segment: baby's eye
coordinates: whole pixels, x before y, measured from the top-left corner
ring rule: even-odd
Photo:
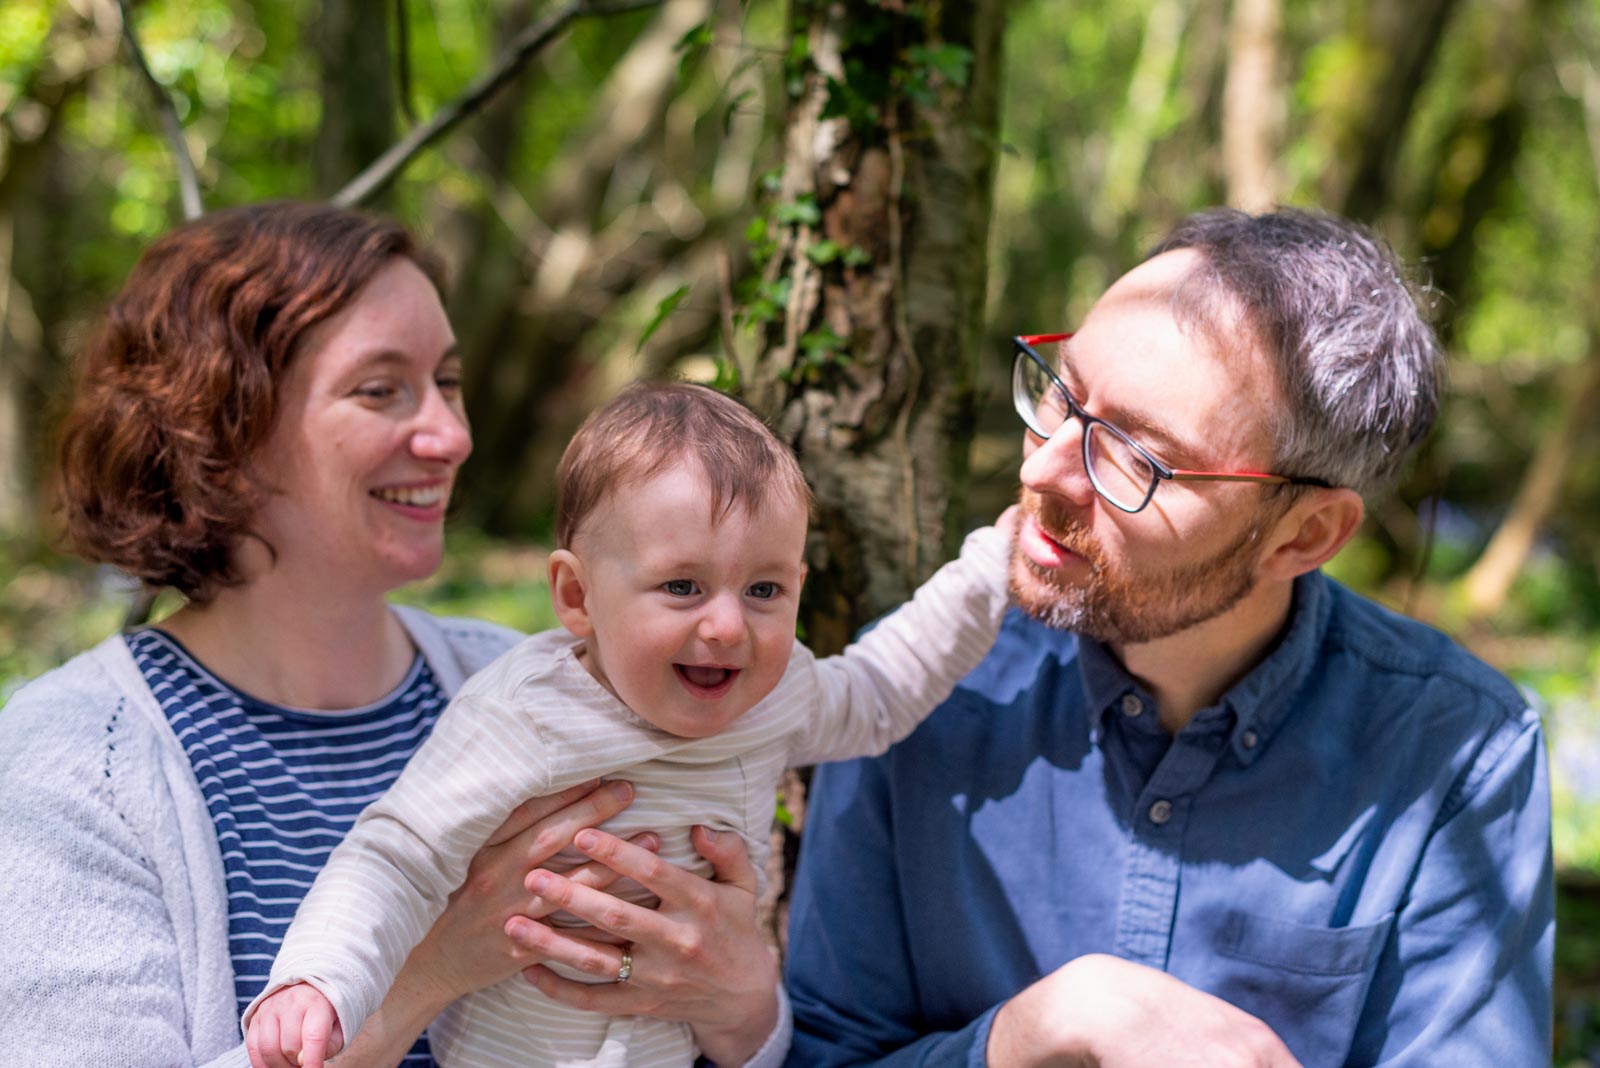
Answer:
[[[768,600],[776,598],[781,593],[781,587],[775,582],[758,582],[751,585],[747,591],[750,596],[759,600]]]
[[[682,579],[677,579],[664,582],[661,588],[670,595],[676,597],[686,597],[694,595],[697,591],[696,585],[692,580]]]

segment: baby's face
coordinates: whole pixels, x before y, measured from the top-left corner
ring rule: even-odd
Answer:
[[[697,466],[680,464],[645,482],[625,486],[587,517],[573,546],[586,574],[586,603],[593,631],[583,655],[589,671],[637,715],[658,728],[683,737],[716,735],[770,693],[784,674],[792,650],[801,585],[808,512],[801,501],[771,500],[754,516],[738,505],[713,524],[708,482]]]

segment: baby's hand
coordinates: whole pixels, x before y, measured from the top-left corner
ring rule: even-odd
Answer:
[[[1020,521],[1020,509],[1018,505],[1011,505],[1002,512],[995,522],[995,526],[1009,539],[1015,539]]]
[[[275,992],[258,1005],[248,1027],[246,1045],[253,1068],[323,1068],[325,1057],[338,1053],[344,1044],[342,1031],[333,1006],[316,988],[306,983],[297,983]]]

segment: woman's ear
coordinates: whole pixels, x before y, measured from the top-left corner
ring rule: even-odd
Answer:
[[[1282,580],[1290,580],[1319,567],[1333,557],[1357,531],[1364,516],[1364,502],[1358,493],[1347,488],[1315,489],[1296,502],[1274,527],[1272,535],[1276,544],[1262,557],[1259,567],[1263,576]]]
[[[566,629],[581,638],[592,636],[593,629],[586,602],[587,595],[585,574],[581,560],[568,549],[558,549],[550,554],[548,565],[548,580],[553,606],[558,619]]]

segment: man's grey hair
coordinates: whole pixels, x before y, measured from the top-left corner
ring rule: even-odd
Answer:
[[[1286,209],[1258,215],[1223,208],[1186,217],[1150,254],[1193,248],[1204,261],[1180,289],[1177,308],[1218,339],[1229,335],[1228,321],[1241,313],[1251,337],[1242,340],[1265,347],[1277,369],[1288,410],[1272,413],[1275,472],[1317,478],[1367,494],[1390,483],[1413,448],[1427,435],[1436,417],[1443,380],[1445,355],[1420,306],[1433,291],[1409,281],[1388,243],[1364,226],[1332,215]]]

